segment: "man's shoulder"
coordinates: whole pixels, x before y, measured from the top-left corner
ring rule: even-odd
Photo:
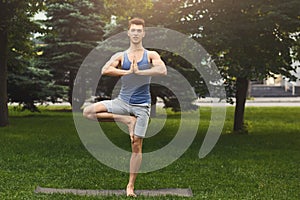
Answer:
[[[114,57],[118,60],[122,60],[126,52],[127,51],[119,51],[121,52],[117,52],[112,56]]]
[[[155,56],[159,56],[158,52],[151,50],[146,50],[148,51],[148,55],[152,57]]]
[[[146,49],[148,53],[157,53],[157,51],[151,50]]]

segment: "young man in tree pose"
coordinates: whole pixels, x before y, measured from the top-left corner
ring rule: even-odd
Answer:
[[[84,109],[83,114],[86,118],[101,121],[101,119],[109,119],[126,124],[128,128],[131,141],[132,153],[130,161],[130,172],[129,181],[126,190],[127,196],[131,196],[136,197],[134,190],[135,181],[142,161],[142,143],[145,136],[150,114],[151,101],[150,92],[150,86],[151,76],[162,75],[167,75],[167,70],[165,64],[162,60],[157,52],[146,50],[143,46],[142,41],[145,35],[145,23],[143,19],[138,18],[134,18],[129,21],[128,32],[128,36],[130,40],[130,47],[126,51],[117,53],[111,57],[111,58],[102,69],[102,74],[112,76],[121,76],[121,81],[122,85],[119,95],[116,99],[98,102],[88,106]]]

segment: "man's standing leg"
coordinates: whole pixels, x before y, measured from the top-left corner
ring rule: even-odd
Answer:
[[[127,192],[127,196],[131,196],[135,197],[136,195],[134,192],[134,186],[135,182],[139,169],[141,165],[142,159],[142,146],[143,138],[142,138],[135,136],[134,136],[132,144],[131,143],[132,149],[132,153],[130,161],[130,173],[129,180],[126,191]]]
[[[127,187],[127,195],[130,196],[136,196],[134,192],[134,184],[142,162],[142,151],[143,139],[145,136],[148,125],[150,113],[150,107],[148,106],[135,106],[137,107],[133,107],[132,113],[133,111],[134,116],[136,116],[136,124],[135,124],[133,141],[131,145],[132,147],[132,153],[130,161],[130,172],[129,181]]]

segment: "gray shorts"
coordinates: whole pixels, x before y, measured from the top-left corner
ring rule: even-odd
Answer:
[[[150,105],[131,105],[122,100],[118,98],[117,98],[113,100],[106,100],[99,102],[101,103],[107,108],[108,112],[115,114],[126,115],[134,115],[137,119],[135,127],[134,134],[139,137],[144,138],[145,136],[148,125],[150,114]]]

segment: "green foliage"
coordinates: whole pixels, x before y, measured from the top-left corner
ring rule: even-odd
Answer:
[[[34,14],[43,9],[44,7],[43,1],[31,0],[18,1],[18,0],[4,0],[0,2],[1,13],[0,11],[0,31],[6,31],[8,34],[8,50],[10,51],[13,49],[20,52],[27,52],[32,48],[28,44],[30,41],[31,34],[37,32],[42,31],[40,27],[33,19]]]
[[[36,46],[32,40],[32,32],[24,32],[21,27],[18,31],[16,26],[14,34],[10,34],[10,50],[8,53],[8,98],[9,102],[14,103],[18,103],[23,105],[23,109],[28,109],[32,111],[38,111],[37,107],[33,104],[38,102],[41,103],[48,101],[56,102],[59,98],[63,98],[64,88],[57,86],[55,86],[52,78],[52,74],[50,74],[49,70],[43,69],[36,67],[36,61],[37,54],[35,49],[35,45]],[[33,21],[30,22],[32,27],[39,27],[39,25]],[[23,33],[22,37],[18,38],[21,31]],[[40,29],[41,33],[43,31]]]
[[[252,80],[262,80],[273,73],[282,75],[294,81],[296,77],[290,73],[297,68],[292,66],[293,59],[299,59],[300,55],[298,54],[300,24],[298,10],[300,6],[300,1],[296,0],[283,1],[277,0],[260,1],[250,0],[231,1],[225,0],[208,0],[198,1],[188,0],[180,9],[179,16],[180,22],[178,27],[183,31],[192,36],[201,43],[210,54],[217,65],[221,74],[224,79],[228,98],[236,96],[236,111],[234,129],[239,131],[243,126],[243,114],[247,92],[248,84],[244,84]],[[293,53],[290,52],[293,48]]]
[[[28,6],[25,10],[32,8],[33,10],[27,13],[16,13],[18,16],[12,17],[8,30],[9,34],[8,35],[8,63],[7,61],[8,69],[8,98],[9,102],[22,104],[24,109],[28,109],[32,111],[37,111],[36,107],[34,104],[35,102],[54,101],[59,97],[61,97],[62,89],[53,85],[49,71],[40,69],[35,66],[34,58],[36,58],[35,45],[32,40],[32,32],[43,32],[38,23],[37,24],[32,18],[35,12],[42,8],[42,4],[39,8],[34,8],[30,5],[21,4],[24,6]],[[11,2],[13,8],[19,4]],[[18,20],[14,19],[17,17]]]
[[[125,30],[127,29],[128,20],[131,18],[135,17],[139,17],[143,18],[147,21],[150,16],[151,12],[150,12],[153,5],[152,0],[126,0],[122,1],[114,0],[104,0],[105,4],[106,14],[107,12],[106,16],[109,17],[113,15],[116,16],[116,23],[122,25]]]
[[[150,17],[146,20],[149,22],[150,26],[160,26],[172,29],[174,30],[181,31],[179,26],[178,28],[178,26],[180,23],[179,12],[180,14],[180,9],[184,4],[184,2],[179,0],[156,0],[158,1],[153,1],[153,5]]]
[[[29,0],[20,1],[16,0],[2,0],[1,2],[0,0],[1,10],[1,15],[0,13],[1,19],[1,28],[14,27],[16,22],[17,23],[23,22],[27,23],[30,21],[30,17],[31,17],[37,12],[43,8],[43,2],[45,1]],[[27,27],[18,27],[22,29],[26,28]],[[32,28],[30,27],[32,26],[28,27],[28,28]]]
[[[74,80],[78,69],[86,56],[97,44],[97,42],[101,41],[103,37],[103,29],[104,23],[102,18],[104,9],[103,1],[93,0],[83,0],[65,1],[57,0],[53,1],[47,2],[46,7],[47,7],[46,11],[48,19],[44,22],[47,29],[47,34],[42,39],[46,45],[41,48],[42,54],[40,57],[40,66],[49,70],[53,73],[56,84],[66,86],[68,87],[68,100],[71,101]]]
[[[58,101],[58,99],[63,99],[64,88],[60,86],[56,86],[52,80],[52,76],[48,70],[36,68],[34,66],[24,69],[10,73],[8,77],[8,97],[10,102],[16,102],[23,105],[23,110],[27,109],[31,111],[38,111],[37,107],[36,107],[35,103],[44,103],[45,101],[54,103]]]
[[[139,174],[136,184],[136,189],[185,188],[191,187],[194,195],[193,199],[230,199],[234,200],[247,199],[299,199],[299,172],[300,146],[299,107],[247,107],[245,115],[246,119],[252,122],[252,126],[249,130],[249,135],[237,136],[230,134],[226,134],[232,125],[233,107],[229,107],[223,134],[212,152],[204,159],[198,159],[198,152],[210,122],[211,107],[201,107],[200,112],[201,119],[198,134],[194,142],[183,156],[166,168],[151,173]],[[37,185],[45,187],[93,189],[125,189],[129,175],[112,169],[99,162],[89,154],[82,144],[77,134],[72,117],[69,107],[40,107],[41,113],[20,112],[10,109],[11,125],[0,130],[0,166],[0,198],[5,200],[14,199],[30,199],[35,200],[46,199],[129,199],[125,197],[94,197],[67,195],[36,194],[33,192]],[[172,140],[180,122],[180,115],[168,111],[168,117],[164,129],[154,137],[144,140],[144,152],[150,152],[167,144]],[[121,132],[114,123],[104,123],[105,129],[114,132],[109,132],[110,139],[116,144],[130,151],[129,136]],[[137,197],[141,199],[187,199],[183,197]],[[188,123],[192,126],[196,124],[192,117]],[[158,118],[154,120],[166,120]]]
[[[291,38],[291,34],[296,34],[295,38],[299,37],[299,31],[300,23],[297,9],[300,5],[300,2],[296,0],[282,1],[275,0],[265,1],[231,1],[219,0],[217,1],[203,1],[195,3],[189,0],[188,6],[182,9],[182,15],[185,19],[182,24],[183,27],[203,44],[212,55],[217,63],[224,78],[229,79],[232,77],[241,77],[250,79],[263,79],[271,72],[284,75],[287,77],[291,77],[290,71],[295,70],[292,66],[292,58],[290,49],[297,45],[295,40]]]
[[[128,20],[134,17],[140,17],[146,20],[146,26],[149,26],[148,22],[152,15],[152,10],[153,4],[152,0],[125,0],[121,1],[115,0],[104,0],[105,11],[104,9],[105,16],[104,17],[106,22],[108,22],[105,27],[105,38],[107,38],[118,33],[128,29]]]
[[[36,13],[43,8],[43,1],[31,0],[18,1],[20,0],[2,0],[0,3],[0,109],[0,126],[4,126],[8,125],[7,90],[7,79],[8,69],[11,63],[15,58],[11,56],[16,52],[17,52],[23,55],[26,55],[24,59],[28,61],[31,55],[30,34],[36,32],[40,30],[39,26],[31,20],[35,13]]]

